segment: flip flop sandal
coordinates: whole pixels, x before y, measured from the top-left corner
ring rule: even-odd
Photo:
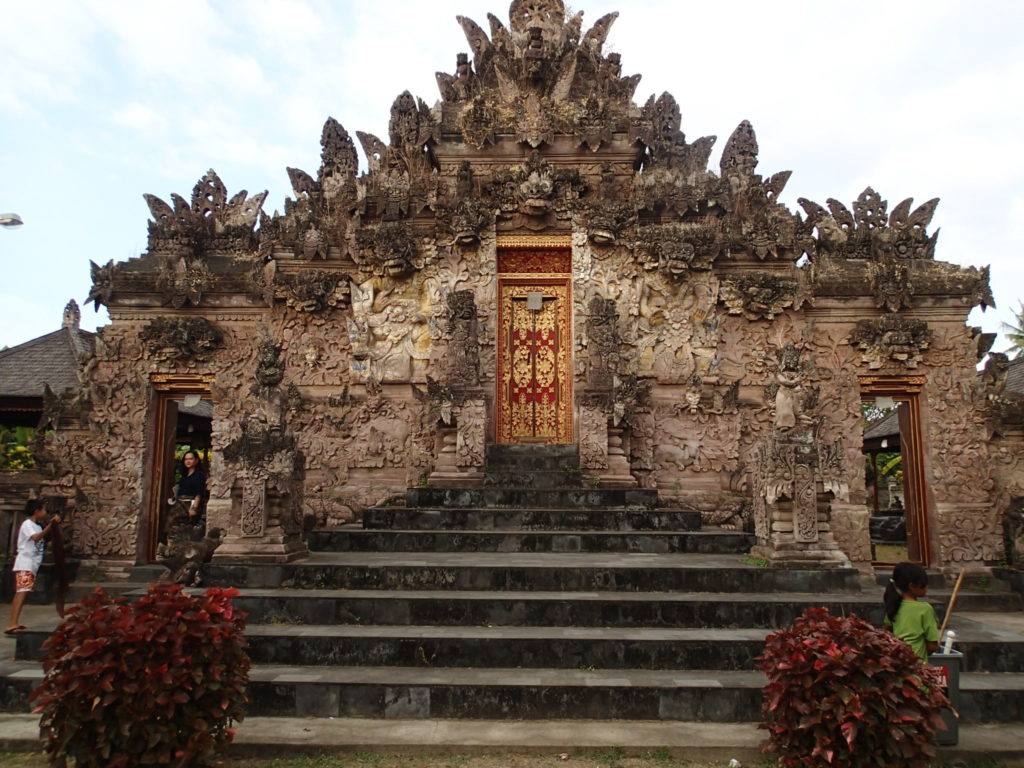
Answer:
[[[4,634],[10,636],[15,636],[21,634],[25,629],[25,627],[18,626],[20,627],[9,628],[11,629],[5,629]]]

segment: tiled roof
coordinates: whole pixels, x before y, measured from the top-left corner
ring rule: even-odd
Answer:
[[[1006,381],[1005,392],[1024,395],[1024,352],[1009,362],[1010,363]]]
[[[870,425],[864,432],[864,440],[887,437],[899,434],[899,422],[898,409],[894,408],[887,415]]]
[[[45,382],[56,392],[79,385],[76,375],[78,349],[87,349],[92,343],[93,334],[76,328],[72,330],[64,328],[0,352],[0,397],[42,397]]]

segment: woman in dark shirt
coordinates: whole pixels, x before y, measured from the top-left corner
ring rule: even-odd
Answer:
[[[178,492],[178,497],[189,497],[200,501],[205,491],[205,476],[199,462],[199,457],[195,451],[189,450],[183,456],[184,473],[179,483]],[[198,501],[194,506],[198,509]]]
[[[183,474],[178,484],[175,497],[171,501],[172,506],[168,528],[168,543],[202,537],[204,522],[202,514],[206,487],[206,479],[196,452],[190,449],[183,456]]]

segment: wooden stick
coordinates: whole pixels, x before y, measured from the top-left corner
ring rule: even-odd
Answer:
[[[965,574],[965,569],[961,569],[944,616],[944,620],[939,632],[940,643],[954,608]]]

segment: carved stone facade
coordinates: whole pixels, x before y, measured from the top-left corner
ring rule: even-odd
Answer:
[[[568,398],[557,410],[588,474],[601,484],[657,488],[664,504],[700,509],[707,525],[752,526],[768,559],[862,564],[868,555],[864,471],[860,404],[863,377],[896,381],[920,376],[922,457],[932,565],[987,566],[1002,557],[1003,515],[1024,484],[1017,438],[975,377],[978,343],[964,321],[973,306],[991,304],[987,271],[935,261],[937,232],[927,233],[937,203],[888,205],[869,187],[853,204],[800,202],[804,216],[779,202],[791,172],[759,176],[757,135],[746,120],[728,137],[717,172],[707,167],[715,137],[687,139],[672,95],[633,102],[640,76],[624,76],[620,55],[603,50],[615,13],[584,30],[581,14],[568,16],[561,2],[514,3],[507,25],[491,15],[489,32],[461,17],[470,52],[457,54],[454,74],[438,73],[441,101],[433,107],[405,92],[393,102],[387,140],[357,132],[367,171],[359,174],[356,142],[335,119],[325,122],[318,173],[287,169],[294,196],[273,216],[261,210],[266,193],[233,195],[211,170],[197,184],[190,199],[146,197],[152,212],[147,251],[135,260],[92,267],[91,301],[108,306],[111,319],[83,367],[83,398],[39,448],[51,487],[74,510],[78,551],[106,560],[143,560],[152,429],[154,388],[167,378],[206,382],[214,413],[210,517],[225,533],[215,558],[289,558],[301,552],[298,529],[303,519],[336,523],[423,482],[454,485],[479,483],[505,385],[499,375],[506,358],[533,377],[515,396]]]

